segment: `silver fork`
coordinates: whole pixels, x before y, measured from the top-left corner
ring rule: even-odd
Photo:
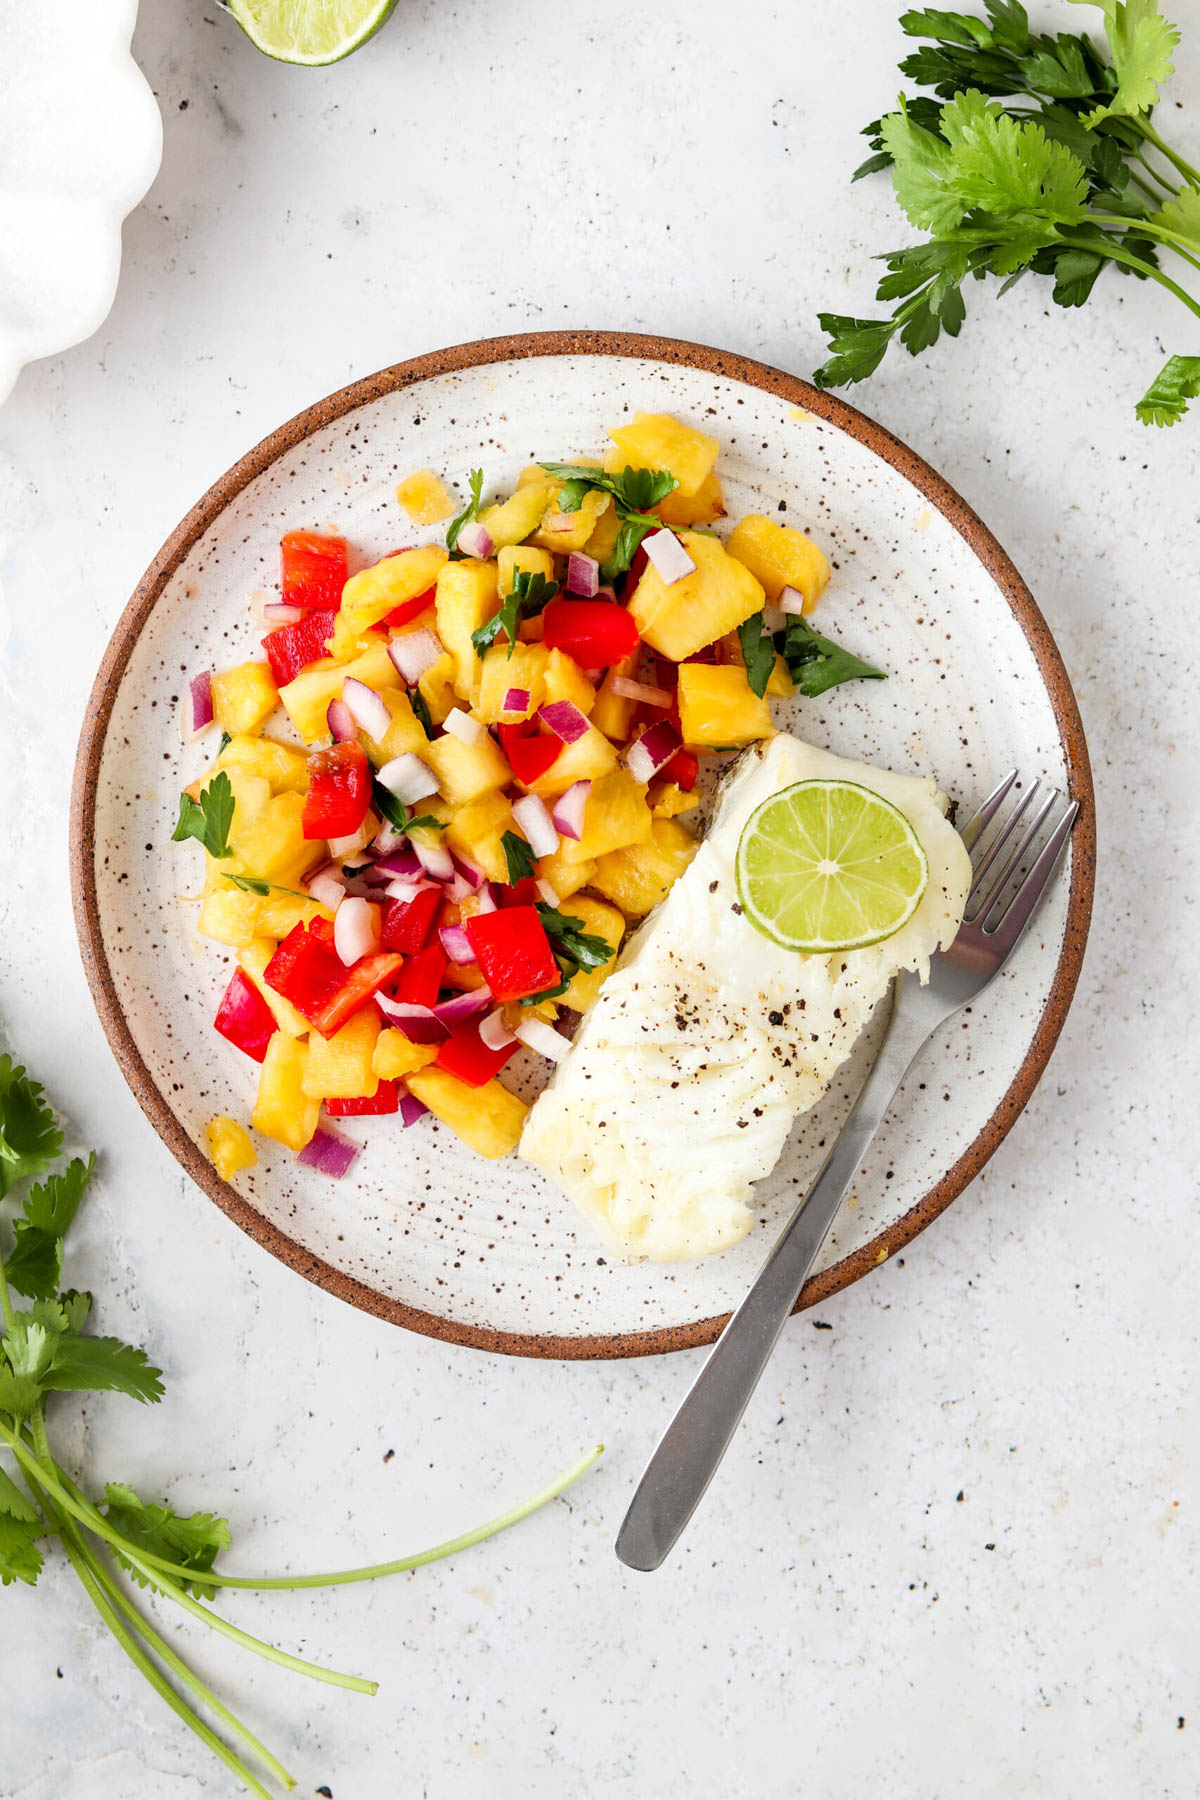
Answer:
[[[809,1191],[792,1216],[749,1293],[730,1320],[650,1460],[616,1539],[617,1556],[630,1567],[646,1571],[659,1567],[687,1525],[723,1457],[852,1180],[906,1072],[934,1031],[985,987],[1005,963],[1023,933],[1065,847],[1078,810],[1077,802],[1067,804],[1033,863],[1009,897],[1008,888],[1060,798],[1052,789],[1033,805],[1041,784],[1036,779],[1022,794],[974,865],[965,919],[950,949],[934,954],[926,986],[901,977],[879,1055],[837,1141]],[[1002,780],[961,834],[968,851],[974,851],[1018,779],[1014,769]]]

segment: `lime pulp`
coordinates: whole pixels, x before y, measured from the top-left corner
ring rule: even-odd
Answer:
[[[318,67],[340,61],[362,45],[387,21],[397,0],[227,0],[230,13],[260,51],[277,61]]]

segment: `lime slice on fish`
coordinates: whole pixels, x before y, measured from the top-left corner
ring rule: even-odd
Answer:
[[[736,882],[744,915],[759,932],[790,950],[822,955],[863,947],[893,935],[913,916],[928,883],[928,866],[923,847],[907,817],[873,790],[846,781],[813,779],[795,783],[762,803],[745,823],[736,855]]]
[[[288,63],[315,66],[339,62],[367,41],[391,15],[397,0],[228,0],[228,10],[257,47],[271,58]]]

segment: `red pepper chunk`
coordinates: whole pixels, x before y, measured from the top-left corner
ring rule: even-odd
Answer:
[[[395,954],[378,953],[362,959],[346,972],[343,983],[314,1014],[308,1015],[316,1028],[324,1037],[332,1037],[364,1005],[383,987],[394,980],[401,973],[404,958]]]
[[[694,789],[699,770],[699,759],[695,753],[684,748],[677,751],[671,759],[659,772],[662,779],[674,783],[684,790],[689,792]]]
[[[324,1036],[331,1036],[383,986],[400,974],[404,960],[397,954],[381,954],[365,957],[348,970],[323,936],[309,930],[301,922],[282,941],[264,971],[263,981],[284,997]]]
[[[229,983],[214,1021],[215,1030],[259,1064],[265,1060],[269,1043],[277,1027],[273,1014],[259,991],[241,969],[237,969]]]
[[[342,590],[348,577],[348,546],[344,538],[301,531],[285,533],[281,541],[282,596],[285,603],[304,607],[334,610],[340,608]]]
[[[389,613],[381,623],[384,628],[398,629],[409,623],[434,604],[436,597],[436,587],[432,587],[411,600],[400,604]]]
[[[332,1117],[347,1116],[375,1116],[397,1113],[399,1106],[399,1086],[397,1081],[380,1079],[376,1093],[373,1097],[343,1098],[327,1098],[324,1103],[326,1114]]]
[[[450,1028],[450,1036],[438,1046],[436,1064],[471,1087],[482,1087],[502,1069],[519,1046],[515,1044],[496,1050],[489,1049],[480,1037],[476,1021],[463,1021]]]
[[[336,623],[336,614],[332,609],[309,612],[304,619],[271,631],[262,641],[277,687],[287,685],[308,666],[324,658]]]
[[[583,669],[595,669],[607,667],[631,655],[641,641],[633,617],[624,607],[613,601],[591,600],[554,600],[544,610],[544,643],[548,649],[559,649],[572,657]]]
[[[429,945],[407,959],[391,990],[393,998],[399,1003],[434,1008],[448,960],[438,945]]]
[[[422,949],[427,941],[443,897],[440,889],[430,888],[418,892],[411,901],[389,900],[384,903],[381,926],[383,947],[411,956]]]
[[[511,886],[500,886],[498,903],[501,908],[509,908],[525,905],[534,905],[539,897],[536,878],[526,876]]]
[[[525,998],[558,986],[561,977],[548,937],[534,905],[523,905],[471,917],[463,923],[481,970],[495,1000],[501,1002]]]
[[[517,781],[528,788],[554,764],[564,747],[562,740],[550,734],[539,734],[535,724],[501,722],[496,727],[501,746]]]
[[[344,742],[314,753],[308,758],[309,784],[302,816],[303,835],[307,839],[341,838],[353,835],[363,823],[370,806],[373,784],[370,764],[361,746],[355,742]]]

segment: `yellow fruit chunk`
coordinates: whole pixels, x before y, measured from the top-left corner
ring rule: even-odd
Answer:
[[[344,586],[332,642],[334,658],[351,653],[363,632],[384,620],[391,611],[433,588],[447,559],[446,549],[438,544],[402,551],[351,577]]]
[[[693,572],[667,585],[652,563],[648,563],[628,606],[643,640],[674,661],[681,661],[736,627],[764,606],[763,588],[743,563],[730,556],[716,538],[684,530],[677,534],[696,566]]]
[[[549,654],[541,644],[519,643],[513,647],[511,659],[506,645],[492,645],[482,658],[478,697],[472,709],[475,716],[486,723],[505,722],[516,723],[534,714],[545,700],[545,675]],[[529,693],[529,705],[521,710],[505,710],[504,701],[509,691],[514,688]]]
[[[402,480],[395,489],[396,499],[416,525],[430,525],[450,518],[456,509],[442,481],[427,467]]]
[[[592,713],[596,700],[596,690],[573,657],[556,648],[548,653],[545,676],[545,704],[567,700],[586,716]]]
[[[374,1048],[373,1067],[377,1079],[396,1080],[413,1074],[434,1061],[438,1052],[435,1045],[419,1045],[412,1042],[398,1029],[389,1027],[380,1031]]]
[[[304,837],[302,823],[304,800],[298,793],[287,792],[272,797],[245,826],[236,819],[230,834],[230,845],[245,871],[275,884],[298,890],[303,876],[325,858],[324,844]]]
[[[436,725],[441,724],[449,713],[459,703],[460,695],[456,687],[457,669],[456,659],[448,650],[427,670],[419,678],[418,689],[430,713],[431,722]]]
[[[327,709],[331,701],[340,697],[345,679],[352,676],[378,691],[399,687],[400,678],[388,654],[386,645],[381,640],[344,664],[326,658],[308,668],[281,689],[279,696],[299,736],[309,744],[328,737]]]
[[[408,1076],[408,1088],[435,1116],[449,1127],[480,1155],[492,1159],[500,1158],[516,1148],[528,1107],[494,1078],[480,1087],[471,1087],[441,1068],[432,1066]]]
[[[583,547],[585,553],[594,558],[603,567],[613,555],[622,525],[622,520],[615,505],[599,515],[592,532]]]
[[[773,668],[767,682],[765,693],[770,697],[790,698],[795,692],[795,684],[782,657],[777,654],[775,658]]]
[[[674,489],[655,509],[665,524],[675,527],[707,525],[724,516],[726,512],[720,482],[715,473],[709,473],[694,494],[684,495],[681,489]]]
[[[213,1119],[205,1128],[209,1157],[221,1179],[227,1181],[238,1171],[256,1164],[258,1159],[248,1134],[241,1125],[228,1116],[222,1115]]]
[[[298,1152],[310,1141],[317,1127],[321,1103],[305,1093],[303,1085],[309,1054],[307,1043],[292,1038],[280,1030],[272,1036],[261,1068],[257,1098],[251,1123],[264,1135]]]
[[[360,1009],[328,1039],[318,1032],[311,1033],[307,1063],[302,1080],[303,1093],[316,1100],[331,1099],[373,1098],[377,1090],[379,1078],[373,1063],[377,1041],[380,1035],[380,1021],[376,1009],[369,1005]]]
[[[727,747],[739,746],[772,735],[773,729],[767,700],[754,694],[742,665],[682,664],[679,671],[678,697],[682,736],[688,745]]]
[[[212,694],[214,714],[217,723],[232,737],[256,733],[278,705],[279,695],[269,666],[266,662],[250,661],[212,677]]]
[[[711,472],[720,447],[717,440],[665,414],[654,414],[637,411],[631,424],[613,429],[609,435],[616,449],[606,456],[604,467],[618,473],[626,467],[667,470],[677,479],[679,492],[684,498],[696,495]]]
[[[650,836],[646,841],[599,858],[591,885],[612,899],[630,917],[641,918],[662,900],[676,879],[687,867],[698,849],[697,841],[671,818],[653,820]]]
[[[640,657],[640,650],[609,668],[599,689],[591,715],[592,723],[614,742],[624,743],[630,735],[637,710],[638,702],[615,693],[613,683],[617,676],[635,679]]]
[[[512,772],[500,748],[487,733],[477,744],[468,744],[449,733],[426,743],[423,757],[437,777],[441,793],[452,807],[463,806],[492,790],[503,788],[512,781]]]
[[[650,836],[652,820],[646,800],[647,788],[621,766],[595,782],[588,797],[582,837],[577,841],[564,839],[560,846],[565,863],[593,861],[612,851],[645,841]]]
[[[257,917],[257,931],[260,936],[282,940],[298,922],[308,925],[316,917],[333,918],[331,910],[312,901],[273,892],[260,899]]]
[[[511,803],[502,793],[493,789],[471,803],[456,810],[451,817],[444,836],[446,843],[484,871],[490,881],[504,882],[508,879],[507,860],[503,851],[502,839],[504,832],[514,830]]]
[[[233,736],[218,757],[215,767],[231,773],[238,771],[267,781],[273,792],[291,791],[305,793],[308,785],[307,759],[302,750],[272,738],[247,735]]]
[[[544,799],[559,796],[578,779],[596,780],[616,769],[617,754],[608,739],[591,726],[588,731],[573,744],[565,746],[550,768],[527,788]]]
[[[603,938],[616,953],[625,931],[625,919],[618,909],[587,895],[575,894],[565,910],[566,915],[580,920],[584,934]],[[591,1006],[616,963],[615,955],[597,969],[578,971],[559,1000],[558,1005],[583,1013]]]
[[[567,860],[566,850],[572,840],[560,839],[559,848],[550,856],[540,859],[536,865],[537,876],[548,883],[560,899],[564,899],[589,884],[595,865],[587,860],[572,862]]]
[[[384,689],[380,695],[391,717],[391,723],[383,738],[377,741],[361,732],[361,740],[369,758],[377,767],[406,752],[423,753],[428,743],[423,727],[414,712],[408,694],[400,689]]]
[[[750,514],[741,520],[727,540],[728,553],[748,568],[761,585],[768,599],[774,604],[784,587],[792,587],[803,596],[805,614],[811,612],[830,579],[830,563],[821,548],[797,528],[781,525],[760,514]]]
[[[548,501],[540,526],[533,535],[532,542],[560,555],[568,555],[573,551],[583,550],[603,520],[611,515],[616,519],[615,509],[611,496],[598,489],[591,489],[585,494],[581,506],[573,513],[562,513],[559,504],[560,487],[556,485]]]
[[[677,783],[655,782],[650,785],[648,799],[652,816],[656,818],[669,818],[695,809],[699,802],[697,794],[682,789]]]
[[[554,561],[548,550],[529,545],[503,546],[497,555],[498,591],[502,597],[512,593],[517,573],[540,573],[548,583],[554,579]]]
[[[559,485],[544,475],[542,480],[529,482],[519,486],[505,503],[488,507],[479,515],[479,522],[487,529],[495,550],[524,542],[540,523],[547,504]]]
[[[197,929],[201,935],[234,948],[241,949],[253,941],[258,932],[259,900],[255,895],[227,886],[216,888],[204,898],[200,911]]]
[[[309,1033],[309,1023],[293,1005],[264,981],[264,972],[277,947],[276,941],[264,935],[256,938],[239,952],[238,964],[252,982],[268,1005],[279,1029],[292,1038],[303,1038]],[[313,912],[322,910],[313,905]]]
[[[469,558],[445,563],[437,577],[436,612],[438,635],[453,659],[454,668],[453,683],[460,697],[471,700],[479,689],[479,660],[471,637],[497,609],[499,600],[497,568],[493,562]]]

